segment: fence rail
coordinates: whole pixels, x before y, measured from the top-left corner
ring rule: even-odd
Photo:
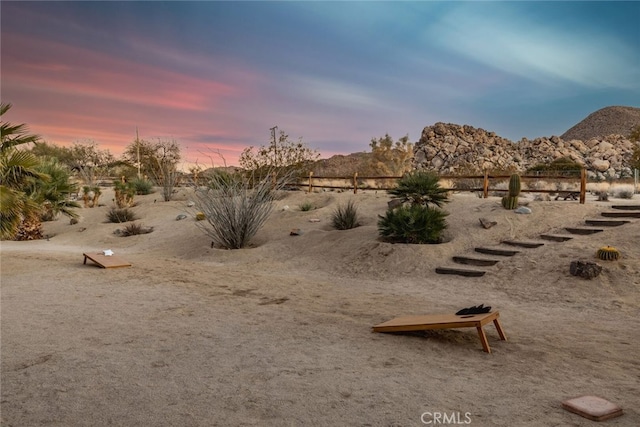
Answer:
[[[307,192],[312,192],[314,188],[343,189],[352,189],[355,195],[359,188],[358,180],[387,180],[396,182],[402,176],[359,176],[357,172],[350,176],[314,176],[311,171],[307,177],[300,180],[303,182],[293,183],[290,185],[307,188]],[[522,175],[520,178],[526,181],[533,181],[547,179],[574,181],[578,181],[580,186],[579,191],[530,189],[521,190],[522,192],[547,193],[579,193],[579,202],[584,205],[586,198],[586,169],[581,169],[579,176],[556,175]],[[444,175],[440,176],[440,180],[449,180],[454,181],[464,179],[473,179],[482,180],[482,188],[470,188],[462,191],[482,191],[484,199],[488,197],[489,191],[498,192],[507,192],[507,189],[490,188],[490,184],[491,180],[502,180],[510,178],[510,175],[492,175],[485,171],[484,175]],[[318,181],[335,181],[340,180],[345,181],[347,185],[328,185],[318,184]],[[388,190],[395,187],[375,187],[381,190]],[[454,190],[461,191],[458,188],[444,188],[450,191]]]

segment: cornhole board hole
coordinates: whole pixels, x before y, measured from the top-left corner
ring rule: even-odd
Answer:
[[[587,395],[566,400],[562,402],[562,407],[567,410],[594,421],[603,421],[623,415],[623,410],[619,406],[600,397]]]
[[[412,315],[399,317],[377,325],[373,326],[373,332],[404,332],[425,330],[457,328],[472,327],[476,328],[484,351],[491,354],[491,351],[483,326],[488,323],[493,322],[499,335],[501,340],[507,340],[506,336],[499,321],[499,311],[494,312],[472,315],[441,314],[427,315]]]
[[[103,268],[111,268],[130,267],[131,263],[115,255],[107,256],[102,253],[83,253],[84,259],[83,264],[86,264],[88,259],[92,261],[100,267]]]

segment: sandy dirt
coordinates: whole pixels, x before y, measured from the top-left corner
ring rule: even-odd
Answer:
[[[169,202],[163,202],[159,193],[137,197],[134,209],[143,225],[155,227],[151,234],[120,238],[112,233],[123,225],[104,222],[113,197],[108,189],[102,197],[103,207],[81,209],[80,223],[71,226],[66,217],[45,225],[49,240],[1,243],[1,286],[2,426],[404,426],[437,425],[436,414],[447,414],[449,425],[496,426],[592,426],[594,422],[561,409],[562,400],[591,393],[620,405],[626,414],[602,425],[640,426],[640,220],[561,243],[547,241],[543,247],[526,250],[487,269],[485,277],[473,278],[434,274],[436,266],[452,266],[452,255],[473,255],[475,246],[498,246],[503,239],[538,240],[541,233],[557,233],[611,210],[611,204],[639,204],[639,199],[599,202],[591,195],[584,206],[574,201],[528,201],[532,214],[523,216],[501,208],[499,197],[481,199],[472,194],[455,194],[448,206],[447,243],[436,245],[389,244],[379,241],[376,220],[385,210],[389,197],[386,193],[292,192],[280,200],[250,248],[230,251],[211,247],[211,240],[196,227],[193,210],[187,207],[191,190],[183,189]],[[474,328],[399,334],[371,333],[371,326],[405,314],[451,313],[481,302],[499,310],[508,341],[501,341],[492,324],[485,327],[493,353],[484,353]],[[363,226],[345,232],[331,229],[331,212],[352,198],[357,204]],[[133,263],[131,268],[102,269],[83,261],[83,252],[100,252],[107,249]],[[591,281],[569,275],[571,260],[591,260],[603,266],[602,274]],[[615,245],[624,255],[617,261],[597,261],[595,251],[603,245]],[[480,227],[481,216],[498,223],[491,230]],[[305,213],[298,207],[307,200],[317,208]],[[301,228],[300,236],[290,236],[291,228]]]

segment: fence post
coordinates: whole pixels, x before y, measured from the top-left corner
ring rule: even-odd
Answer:
[[[488,171],[486,168],[484,171],[483,190],[483,198],[488,198],[489,181],[488,176]]]
[[[357,194],[357,178],[358,174],[359,173],[355,172],[353,178],[354,190],[354,194]]]
[[[580,182],[580,204],[585,204],[586,198],[586,169],[582,167],[581,171]]]
[[[310,195],[312,192],[312,181],[313,171],[310,171],[309,174],[309,186],[308,191]]]

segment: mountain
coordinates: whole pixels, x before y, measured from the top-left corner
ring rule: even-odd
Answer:
[[[575,140],[587,141],[592,138],[602,137],[614,134],[628,136],[633,128],[640,125],[640,108],[623,106],[609,106],[596,111],[574,126],[559,137],[566,141]]]

